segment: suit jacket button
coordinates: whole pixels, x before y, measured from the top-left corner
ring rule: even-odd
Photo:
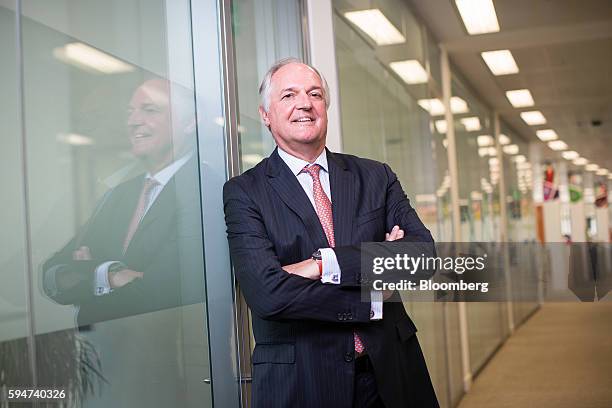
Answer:
[[[352,352],[347,352],[344,357],[344,359],[346,362],[350,362],[354,360],[353,359],[354,357]]]
[[[348,320],[352,320],[353,319],[352,317],[352,313],[347,313],[347,316]]]
[[[344,320],[342,318],[342,314],[340,313],[337,314],[337,319],[340,321]]]

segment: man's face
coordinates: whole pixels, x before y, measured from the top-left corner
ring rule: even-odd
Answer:
[[[260,114],[265,125],[269,127],[276,142],[282,149],[290,153],[301,152],[308,150],[316,151],[325,145],[327,126],[327,114],[323,88],[320,77],[308,66],[297,63],[293,63],[284,66],[272,76],[268,112],[260,108]]]
[[[146,82],[135,91],[131,99],[128,110],[128,118],[129,140],[132,146],[132,154],[139,158],[156,161],[164,160],[172,151],[173,141],[172,137],[171,112],[169,100],[169,86],[166,81],[158,80],[152,80]]]

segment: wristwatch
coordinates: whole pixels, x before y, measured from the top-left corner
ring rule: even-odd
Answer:
[[[312,259],[317,263],[319,270],[319,275],[322,276],[323,270],[323,265],[321,252],[319,249],[312,254]]]

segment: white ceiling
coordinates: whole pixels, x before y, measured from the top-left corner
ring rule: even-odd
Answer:
[[[583,157],[612,171],[612,0],[493,0],[501,32],[472,36],[467,34],[453,0],[406,0],[425,23],[441,45],[447,48],[453,66],[460,72],[482,99],[499,112],[502,120],[528,141],[537,141],[535,130],[545,128],[555,129],[560,138]],[[480,52],[498,49],[510,49],[520,70],[518,74],[494,77],[480,56]],[[537,105],[532,108],[514,109],[505,97],[505,90],[529,88]],[[540,109],[548,121],[545,126],[527,126],[520,117],[519,112]],[[548,158],[561,156],[546,148]],[[602,122],[600,126],[593,126],[594,119]]]

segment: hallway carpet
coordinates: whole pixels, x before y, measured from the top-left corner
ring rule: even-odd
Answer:
[[[459,408],[591,408],[612,408],[612,302],[596,303],[547,303],[511,336],[475,379],[471,389],[460,403]]]

